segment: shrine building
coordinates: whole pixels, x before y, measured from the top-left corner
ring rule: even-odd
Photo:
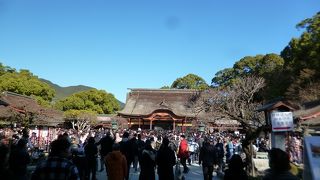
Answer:
[[[130,91],[127,95],[126,103],[124,109],[118,112],[118,116],[127,119],[129,128],[132,129],[139,129],[137,128],[155,130],[159,129],[184,131],[190,129],[198,130],[201,122],[206,122],[211,128],[220,130],[230,125],[229,121],[222,120],[224,124],[216,124],[215,121],[209,120],[214,118],[204,112],[196,113],[194,108],[190,105],[190,98],[194,97],[195,94],[200,92],[198,90],[184,89],[129,89]]]
[[[144,129],[163,129],[170,130],[185,129],[192,126],[197,119],[191,108],[188,108],[188,99],[197,92],[196,90],[174,89],[129,89],[131,90],[127,95],[126,103],[124,109],[118,113],[118,115],[127,119],[129,128],[135,129],[139,128]]]

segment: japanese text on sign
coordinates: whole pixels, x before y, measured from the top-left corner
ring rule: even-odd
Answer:
[[[272,112],[271,115],[272,130],[275,132],[288,131],[292,131],[294,126],[293,123],[293,119],[292,112]]]

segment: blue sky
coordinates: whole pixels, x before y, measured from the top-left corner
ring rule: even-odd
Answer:
[[[127,88],[159,88],[165,85],[170,85],[177,78],[193,73],[203,77],[209,84],[217,71],[230,67],[241,58],[245,56],[270,53],[279,53],[287,45],[291,38],[299,36],[302,31],[295,28],[297,23],[316,14],[320,6],[319,0],[197,0],[69,0],[0,0],[0,62],[17,69],[28,69],[36,75],[49,80],[61,86],[82,85],[91,86],[112,93],[120,100],[125,103]]]

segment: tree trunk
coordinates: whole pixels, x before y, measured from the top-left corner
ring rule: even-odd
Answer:
[[[256,129],[247,129],[245,138],[242,142],[242,144],[243,150],[246,156],[245,164],[248,175],[255,177],[256,175],[255,166],[254,168],[253,158],[255,155],[255,151],[252,144],[253,143],[255,142],[256,138],[258,138],[260,133],[267,127],[264,126],[262,126]]]
[[[255,174],[253,160],[252,161],[253,156],[253,152],[252,143],[253,139],[251,135],[248,134],[253,132],[247,132],[246,137],[242,142],[243,150],[246,156],[245,163],[246,170],[249,175],[255,177]]]

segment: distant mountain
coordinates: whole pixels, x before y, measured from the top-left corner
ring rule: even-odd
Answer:
[[[85,86],[81,85],[75,86],[62,87],[56,84],[55,84],[48,80],[42,79],[40,79],[41,81],[46,83],[50,85],[56,91],[56,95],[54,99],[55,100],[59,100],[69,96],[75,93],[82,91],[91,90],[89,89],[94,89],[93,87]]]
[[[56,101],[67,97],[75,93],[82,91],[90,90],[91,89],[95,89],[92,87],[82,85],[74,86],[62,87],[56,84],[55,84],[48,80],[44,79],[40,79],[41,81],[46,83],[50,85],[56,91],[56,95],[53,100]],[[124,103],[118,100],[118,101],[122,110],[123,106],[124,108]]]

